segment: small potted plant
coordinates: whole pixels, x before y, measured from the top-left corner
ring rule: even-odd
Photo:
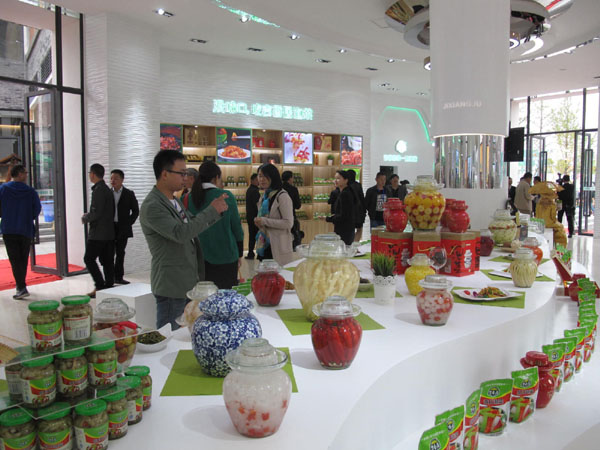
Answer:
[[[334,157],[333,155],[328,155],[327,158],[327,162],[329,166],[332,166],[333,165]]]
[[[373,283],[374,289],[375,302],[379,304],[390,304],[394,298],[396,290],[396,278],[394,273],[396,266],[396,261],[394,256],[383,253],[374,253],[372,259],[372,268],[374,275]]]

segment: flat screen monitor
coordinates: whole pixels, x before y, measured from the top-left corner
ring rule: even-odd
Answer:
[[[311,133],[291,132],[284,132],[284,164],[313,164],[313,136]]]
[[[342,165],[358,166],[362,166],[362,136],[358,136],[342,135],[340,140],[341,162]]]

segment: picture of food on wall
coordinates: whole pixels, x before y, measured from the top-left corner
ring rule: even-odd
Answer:
[[[284,164],[313,164],[313,135],[309,133],[285,132],[284,135]]]
[[[341,165],[351,165],[358,166],[362,165],[362,136],[352,136],[343,135],[341,138],[341,149]]]
[[[242,163],[251,163],[251,144],[252,142],[251,129],[216,127],[217,149],[217,163],[233,164]]]
[[[181,148],[182,129],[181,125],[167,124],[160,124],[160,150],[174,150],[181,151],[182,147]]]

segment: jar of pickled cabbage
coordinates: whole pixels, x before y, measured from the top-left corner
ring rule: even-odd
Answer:
[[[496,245],[503,245],[512,242],[515,238],[517,231],[516,223],[512,220],[514,217],[510,215],[510,211],[503,209],[497,209],[491,222],[488,227],[492,234],[493,239]]]
[[[523,242],[523,247],[530,248],[533,252],[536,263],[539,266],[543,257],[543,252],[539,245],[539,244],[538,240],[534,237],[527,237]]]
[[[0,448],[5,449],[13,449],[32,450],[36,449],[36,430],[35,423],[30,415],[22,409],[14,408],[0,414]]]
[[[512,276],[513,282],[516,287],[528,288],[532,286],[536,278],[538,268],[534,259],[534,255],[532,250],[528,248],[518,248],[515,253],[514,260],[509,267],[509,271]]]
[[[434,230],[440,221],[445,208],[445,201],[444,197],[438,190],[443,186],[435,182],[433,176],[425,175],[421,175],[417,177],[415,185],[409,185],[408,188],[414,190],[405,197],[404,201],[409,220],[414,230]]]
[[[453,284],[447,278],[441,275],[428,275],[423,280],[419,281],[419,285],[424,289],[417,294],[417,309],[423,324],[433,326],[441,326],[446,324],[453,307],[453,297],[449,290]]]
[[[299,299],[308,320],[313,321],[317,318],[312,309],[314,305],[321,303],[327,298],[334,295],[340,295],[351,301],[355,298],[360,279],[359,272],[356,266],[349,259],[355,254],[355,247],[345,245],[338,235],[331,233],[317,235],[310,245],[301,245],[297,247],[298,253],[306,259],[299,264],[294,272],[293,279]]]
[[[423,288],[419,285],[419,281],[423,280],[426,276],[435,274],[435,270],[431,267],[432,261],[424,254],[418,253],[408,260],[410,266],[405,273],[405,281],[411,295],[417,295]]]

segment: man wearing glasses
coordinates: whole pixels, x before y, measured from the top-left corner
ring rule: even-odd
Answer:
[[[180,327],[174,320],[183,313],[187,302],[186,295],[198,281],[204,281],[204,261],[197,235],[210,227],[221,218],[221,213],[227,210],[226,193],[212,201],[211,205],[193,217],[188,214],[175,193],[184,187],[184,181],[187,176],[185,158],[182,153],[172,150],[161,150],[156,155],[152,164],[157,182],[143,202],[140,213],[140,223],[151,253],[151,289],[157,301],[157,328],[170,322],[174,330]]]

